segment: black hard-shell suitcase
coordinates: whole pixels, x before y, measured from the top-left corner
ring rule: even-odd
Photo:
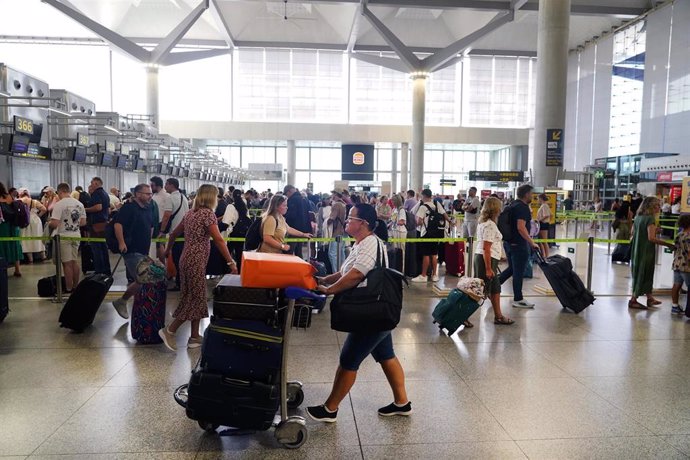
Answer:
[[[77,285],[67,301],[60,314],[59,321],[61,327],[72,329],[76,332],[81,332],[87,327],[93,323],[96,314],[99,308],[113,283],[113,277],[109,275],[95,273],[87,276]],[[114,274],[121,259],[121,256],[113,271]]]
[[[57,285],[56,281],[57,279],[55,275],[46,277],[39,279],[37,286],[37,292],[39,297],[54,297],[57,293]],[[65,293],[66,291],[66,283],[64,275],[61,279],[62,281],[62,292]]]
[[[417,276],[421,273],[421,265],[417,255],[417,248],[416,243],[405,243],[405,260],[404,273],[407,277],[411,277],[413,278]]]
[[[240,320],[232,320],[224,319],[213,316],[210,325],[205,331],[203,340],[200,367],[203,371],[218,373],[236,379],[269,383],[278,383],[282,360],[283,334],[282,329],[271,326],[262,321]]]
[[[401,248],[394,248],[387,249],[388,261],[388,266],[393,269],[402,273],[403,269],[403,252]]]
[[[279,289],[245,288],[241,286],[241,280],[239,275],[225,275],[213,290],[213,315],[219,318],[252,320],[274,322],[278,320],[279,301]]]
[[[0,322],[2,322],[9,313],[9,303],[8,280],[8,264],[4,258],[0,258]]]
[[[592,304],[596,300],[592,293],[588,290],[578,275],[573,269],[571,259],[558,255],[554,255],[545,260],[540,251],[535,251],[539,265],[560,302],[564,308],[570,309],[576,313],[580,312]]]
[[[82,274],[86,274],[87,272],[91,272],[95,270],[92,247],[88,244],[85,243],[80,246],[81,268]]]
[[[612,262],[626,263],[630,263],[630,258],[631,244],[617,244],[612,254],[611,253],[611,258]]]
[[[186,414],[190,419],[213,424],[248,430],[267,430],[272,426],[273,420],[279,408],[280,398],[280,387],[276,384],[268,384],[255,381],[248,381],[230,378],[221,374],[197,370],[192,374],[187,391]]]

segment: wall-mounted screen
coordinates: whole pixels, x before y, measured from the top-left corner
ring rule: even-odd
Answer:
[[[79,163],[84,163],[86,162],[87,154],[87,148],[83,147],[74,147],[74,152],[72,157],[72,161]]]
[[[105,152],[104,152],[102,156],[101,165],[107,167],[114,167],[115,165],[116,156],[111,153]]]
[[[27,153],[29,145],[29,136],[14,134],[11,141],[10,148],[11,153]]]
[[[126,155],[118,155],[115,164],[117,169],[125,169],[126,167],[127,162],[128,158]]]

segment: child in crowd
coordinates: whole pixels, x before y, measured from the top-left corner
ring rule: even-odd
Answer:
[[[677,314],[684,313],[684,309],[679,304],[679,296],[682,285],[690,286],[690,215],[685,214],[680,216],[678,223],[680,230],[674,242],[675,248],[674,258],[672,267],[674,272],[674,280],[672,290],[672,313]]]

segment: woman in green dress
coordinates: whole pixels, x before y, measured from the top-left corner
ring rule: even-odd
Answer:
[[[14,265],[14,277],[21,277],[20,266],[20,262],[23,258],[21,243],[18,241],[0,241],[0,257],[4,258],[9,265]],[[0,182],[0,205],[4,219],[8,219],[13,213],[11,207],[13,200],[12,196],[8,192],[4,184]],[[20,237],[20,228],[10,224],[11,223],[3,220],[0,224],[0,237]]]
[[[646,197],[640,206],[633,223],[631,246],[631,260],[633,281],[632,286],[632,296],[628,304],[629,308],[646,309],[660,304],[661,302],[655,299],[652,294],[655,264],[656,245],[661,245],[673,248],[673,242],[660,239],[657,234],[658,229],[656,219],[661,209],[661,204],[659,199],[655,197]],[[647,298],[646,305],[638,302],[637,298],[645,294]]]

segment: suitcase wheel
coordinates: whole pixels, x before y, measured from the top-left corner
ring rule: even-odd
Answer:
[[[209,432],[215,432],[216,430],[219,426],[219,424],[216,424],[209,422],[199,420],[198,423],[199,427],[203,430]]]
[[[292,409],[296,409],[303,403],[304,399],[304,392],[302,388],[302,384],[299,382],[288,382],[287,387],[287,393],[288,397],[287,400],[287,404],[288,408]]]

